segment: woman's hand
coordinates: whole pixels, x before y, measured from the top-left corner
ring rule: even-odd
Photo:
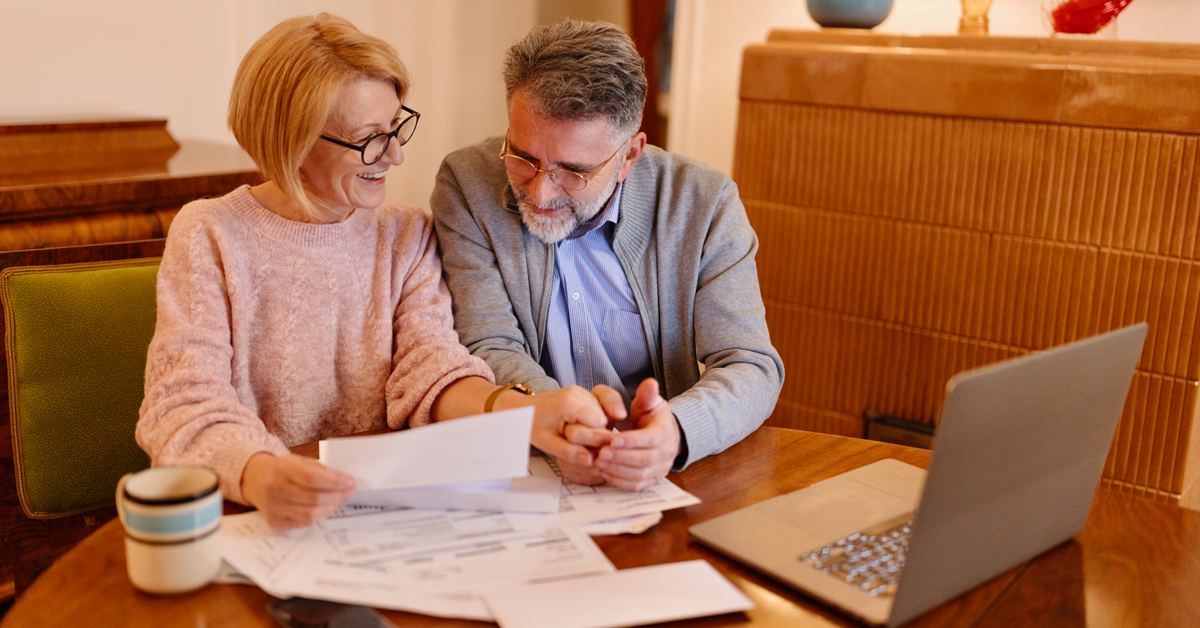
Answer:
[[[507,398],[521,405],[533,405],[535,413],[531,444],[543,452],[556,458],[561,468],[570,480],[580,483],[597,483],[593,482],[579,482],[582,478],[572,471],[591,467],[594,461],[594,450],[611,439],[610,422],[625,418],[626,412],[619,393],[606,386],[597,386],[590,392],[580,386],[570,386],[560,389],[522,398]],[[567,437],[568,432],[574,436],[570,441]]]
[[[327,468],[314,459],[293,454],[278,456],[263,452],[252,455],[245,467],[242,477],[242,493],[247,503],[262,512],[270,526],[277,529],[297,528],[311,525],[334,510],[355,491],[356,485],[353,476]]]
[[[612,422],[625,418],[627,413],[619,393],[607,386],[597,386],[590,392],[577,385],[533,395],[527,395],[515,390],[502,391],[494,400],[493,410],[504,410],[527,406],[534,406],[534,419],[531,434],[531,444],[543,452],[556,458],[567,479],[579,483],[594,484],[604,482],[593,465],[595,450],[608,442],[612,435],[610,429]],[[431,413],[435,420],[440,421],[480,413],[486,398],[498,387],[479,377],[465,377],[446,387],[434,402]],[[585,445],[575,444],[576,439]]]

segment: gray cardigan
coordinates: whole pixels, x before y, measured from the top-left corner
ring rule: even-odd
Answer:
[[[758,244],[734,185],[727,177],[695,161],[648,146],[622,186],[621,209],[612,244],[637,302],[656,378],[685,435],[688,463],[728,448],[756,429],[772,413],[785,375],[781,358],[770,342],[754,259]],[[524,383],[537,393],[561,387],[538,365],[544,346],[554,267],[554,247],[539,240],[523,227],[499,154],[503,138],[496,137],[447,155],[437,176],[431,203],[446,279],[453,297],[455,323],[461,342],[490,365],[499,383]]]

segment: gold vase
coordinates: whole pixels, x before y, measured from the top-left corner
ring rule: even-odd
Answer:
[[[992,0],[961,0],[962,8],[962,14],[959,25],[959,34],[978,35],[986,35],[988,31],[988,20],[987,16]]]

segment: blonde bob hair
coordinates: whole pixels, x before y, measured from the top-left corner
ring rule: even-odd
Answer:
[[[340,94],[347,85],[364,78],[378,79],[393,82],[398,97],[402,102],[410,86],[409,77],[393,46],[383,40],[363,33],[345,19],[324,12],[316,15],[292,18],[278,24],[258,40],[247,52],[236,73],[229,105],[228,124],[238,143],[256,163],[267,180],[272,181],[310,217],[318,216],[317,199],[305,188],[300,166],[317,141],[333,112]]]

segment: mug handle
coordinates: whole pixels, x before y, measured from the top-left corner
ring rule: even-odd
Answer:
[[[134,473],[127,473],[120,478],[117,485],[115,498],[117,513],[123,527],[125,526],[126,522],[125,518],[124,497],[124,490],[123,490],[126,480],[131,477]]]

